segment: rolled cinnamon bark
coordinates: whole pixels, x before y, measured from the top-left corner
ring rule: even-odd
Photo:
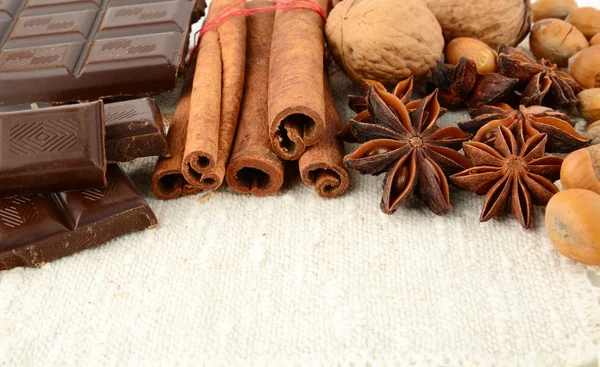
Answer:
[[[325,112],[325,119],[326,123],[325,132],[323,136],[318,143],[309,147],[299,160],[299,166],[301,178],[306,185],[314,187],[318,195],[324,198],[331,198],[336,197],[344,193],[349,186],[349,175],[343,164],[344,149],[343,144],[337,137],[337,133],[341,128],[341,123],[335,105],[330,84],[327,76],[324,76]]]
[[[269,129],[267,103],[268,95],[269,63],[274,20],[275,15],[273,11],[250,14],[246,17],[248,36],[246,66],[246,76],[237,134],[235,141],[232,155],[227,170],[227,182],[231,188],[237,192],[261,196],[277,193],[283,184],[284,180],[284,164],[277,155],[273,152],[269,138]]]
[[[163,200],[168,200],[175,199],[181,196],[194,195],[202,190],[188,184],[182,174],[182,164],[185,147],[188,122],[189,118],[190,104],[195,68],[195,63],[193,63],[186,75],[182,91],[171,121],[167,137],[169,149],[169,157],[163,157],[159,158],[152,177],[151,190],[156,197]]]
[[[278,156],[286,160],[298,160],[307,146],[315,144],[325,132],[325,114],[323,90],[323,79],[324,37],[323,33],[324,21],[316,11],[300,9],[298,10],[278,10],[275,17],[270,64],[269,89],[269,105],[270,139],[274,150]],[[327,11],[329,0],[315,0],[324,12]]]
[[[226,165],[230,155],[238,119],[239,109],[244,84],[246,35],[246,25],[244,17],[234,16],[226,19],[216,28],[205,33],[200,42],[198,61],[202,63],[204,70],[196,74],[192,96],[192,104],[185,157],[182,170],[187,180],[192,184],[207,190],[215,190],[223,183]],[[211,5],[207,21],[211,21],[225,9],[238,10],[230,7],[238,0],[215,0]],[[236,7],[242,9],[241,4]]]
[[[201,186],[202,174],[215,168],[217,160],[221,110],[222,74],[222,64],[221,47],[219,41],[218,31],[214,29],[207,32],[202,36],[197,53],[197,70],[194,77],[184,157],[181,170],[186,180],[192,185]],[[211,4],[205,23],[210,21],[218,16],[222,1],[215,0]]]
[[[201,188],[207,190],[216,190],[222,185],[226,172],[226,166],[230,156],[238,122],[240,107],[244,85],[246,57],[246,21],[244,17],[236,16],[228,19],[217,28],[221,47],[222,69],[222,95],[220,124],[216,166],[204,173],[200,183]],[[230,6],[234,1],[225,1],[225,6]],[[240,4],[239,9],[244,8]]]

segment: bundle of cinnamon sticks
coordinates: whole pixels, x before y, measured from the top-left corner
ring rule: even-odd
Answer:
[[[285,161],[297,161],[302,181],[315,189],[321,197],[335,197],[345,192],[349,184],[349,177],[342,161],[344,152],[342,143],[335,136],[341,127],[327,76],[323,71],[324,47],[324,19],[319,13],[308,9],[291,9],[268,10],[269,2],[256,1],[241,3],[236,0],[214,0],[207,15],[193,65],[189,70],[169,130],[170,155],[159,159],[153,176],[152,191],[158,198],[166,200],[197,193],[203,190],[216,190],[226,181],[233,190],[258,196],[276,194],[284,184]],[[329,0],[314,0],[323,10],[327,10]],[[224,17],[222,12],[234,9],[236,16]]]

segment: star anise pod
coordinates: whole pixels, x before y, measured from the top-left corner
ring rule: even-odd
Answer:
[[[405,105],[410,102],[413,93],[414,83],[414,76],[410,75],[407,79],[401,81],[397,84],[392,93],[394,95],[402,101]],[[348,95],[349,102],[348,107],[358,114],[368,109],[365,96]],[[387,91],[384,85],[377,81],[371,80],[364,80],[362,86],[366,95],[371,86],[372,86],[381,91]]]
[[[501,100],[513,92],[514,87],[518,80],[513,78],[508,78],[497,73],[481,74],[477,73],[475,61],[462,57],[458,65],[452,65],[438,62],[437,67],[432,74],[432,82],[435,87],[439,89],[439,96],[440,102],[444,107],[453,108],[458,108],[464,105],[471,107],[494,104]]]
[[[389,93],[383,84],[372,80],[367,80],[363,81],[363,86],[366,94],[371,86],[376,88],[384,102],[394,101],[398,98],[403,103],[409,112],[416,110],[422,100],[410,101],[413,93],[414,79],[412,75],[410,77],[398,83],[392,93]],[[349,95],[349,107],[358,114],[353,120],[366,123],[374,123],[367,106],[367,101],[365,96]],[[338,137],[349,143],[354,143],[358,142],[357,138],[353,136],[351,126],[348,124],[338,132]],[[438,117],[442,116],[448,111],[441,106]]]
[[[354,120],[366,123],[372,123],[374,122],[370,115],[367,105],[367,101],[365,96],[348,95],[349,100],[348,107],[358,114],[354,119]],[[410,77],[398,83],[391,94],[401,100],[405,105],[409,104],[409,108],[414,109],[419,103],[409,103],[413,93],[414,81],[414,77],[411,75]],[[339,131],[338,137],[347,142],[354,143],[358,142],[352,134],[351,126],[348,124]],[[371,86],[382,92],[388,92],[384,85],[379,82],[372,80],[363,80],[363,86],[366,95]]]
[[[397,210],[398,206],[414,193],[429,205],[434,214],[442,215],[451,211],[448,181],[445,175],[459,172],[470,166],[470,162],[461,154],[457,152],[461,147],[462,143],[470,138],[471,134],[465,133],[456,127],[439,128],[436,124],[441,108],[437,100],[437,91],[421,100],[415,110],[410,111],[399,97],[371,86],[367,94],[366,100],[371,122],[353,120],[350,124],[353,137],[362,144],[354,153],[347,155],[344,159],[346,166],[363,174],[377,175],[387,172],[384,182],[384,191],[381,207],[383,212],[390,214]]]
[[[572,126],[576,123],[565,114],[546,107],[538,106],[526,107],[522,105],[517,111],[505,104],[499,104],[495,106],[484,106],[478,109],[471,110],[472,120],[458,123],[459,127],[464,131],[475,134],[473,141],[487,143],[492,146],[498,125],[502,125],[512,130],[520,128],[525,139],[529,138],[540,133],[545,133],[549,136],[546,151],[556,153],[569,153],[590,145],[591,140],[581,134]]]
[[[537,62],[526,53],[515,48],[505,45],[501,45],[499,50],[498,61],[498,71],[505,76],[512,78],[517,78],[522,92],[521,104],[527,106],[538,105],[542,105],[557,109],[573,109],[576,105],[578,100],[577,96],[584,88],[568,74],[558,70],[557,66],[546,60],[542,59],[541,62]]]
[[[531,224],[533,204],[545,206],[553,195],[559,191],[554,182],[559,179],[562,162],[560,157],[544,156],[547,134],[537,134],[525,140],[521,133],[523,129],[517,129],[517,134],[500,124],[497,129],[493,147],[479,142],[467,142],[462,145],[466,156],[474,166],[464,171],[451,176],[452,181],[460,187],[467,189],[481,195],[486,195],[480,219],[482,222],[504,213],[510,201],[510,211],[512,215],[518,218],[524,228],[529,228]]]

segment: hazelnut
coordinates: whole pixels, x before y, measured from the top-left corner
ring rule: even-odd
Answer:
[[[552,18],[565,19],[574,9],[578,8],[578,3],[574,0],[539,0],[532,4],[533,14],[533,18],[535,22],[543,19]]]
[[[582,91],[578,96],[578,108],[585,120],[590,123],[595,121],[600,120],[600,88],[593,88]]]
[[[567,67],[569,58],[581,50],[589,46],[587,39],[580,31],[571,24],[559,19],[545,19],[534,24],[530,34],[530,48],[532,53],[539,59],[546,59],[562,67]]]
[[[569,72],[577,82],[586,88],[596,88],[600,87],[600,45],[595,45],[582,50],[573,56],[569,61]]]
[[[592,37],[590,41],[590,45],[596,45],[600,44],[600,33],[598,33],[593,37]]]
[[[589,126],[585,135],[592,140],[591,144],[595,145],[600,144],[600,120],[595,122],[590,125]]]
[[[495,51],[485,43],[477,39],[466,37],[461,37],[453,39],[446,47],[445,52],[446,63],[457,65],[462,57],[465,57],[474,61],[477,67],[477,71],[480,73],[492,73],[496,71],[497,65],[496,61],[498,56],[496,51]]]
[[[562,185],[564,189],[584,189],[592,191],[600,195],[600,145],[595,145],[575,151],[566,157],[561,168],[560,176]]]
[[[546,209],[545,223],[550,240],[560,253],[578,262],[591,265],[600,265],[600,228],[597,224],[600,213],[600,195],[588,190],[580,189],[573,189],[558,193],[551,198]]]
[[[582,7],[573,10],[566,19],[566,21],[572,24],[580,30],[588,39],[600,32],[600,10],[593,7]]]

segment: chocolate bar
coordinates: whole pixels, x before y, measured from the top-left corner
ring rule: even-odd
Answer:
[[[128,233],[156,226],[157,220],[150,207],[118,165],[109,165],[107,171],[108,183],[104,188],[54,194],[43,194],[27,197],[18,197],[0,200],[0,271],[22,266],[39,267],[47,263],[83,250],[95,247]]]
[[[126,162],[137,158],[151,156],[162,156],[167,154],[167,144],[161,115],[154,100],[148,98],[140,99],[103,105],[100,101],[89,103],[61,106],[0,114],[0,198],[21,195],[29,195],[47,192],[68,191],[105,186],[105,162]]]
[[[178,71],[184,63],[191,23],[198,15],[197,2],[189,0],[1,0],[0,8],[0,104],[5,105],[41,102],[89,101],[104,97],[140,94],[172,90],[176,87]]]
[[[0,114],[0,198],[20,195],[25,196],[39,193],[77,190],[105,186],[106,182],[105,174],[106,166],[104,147],[104,110],[102,101],[96,102]]]
[[[106,142],[105,140],[106,156],[109,163],[118,162],[127,162],[138,158],[152,156],[165,156],[167,152],[167,143],[161,114],[155,101],[148,98],[105,104]]]

